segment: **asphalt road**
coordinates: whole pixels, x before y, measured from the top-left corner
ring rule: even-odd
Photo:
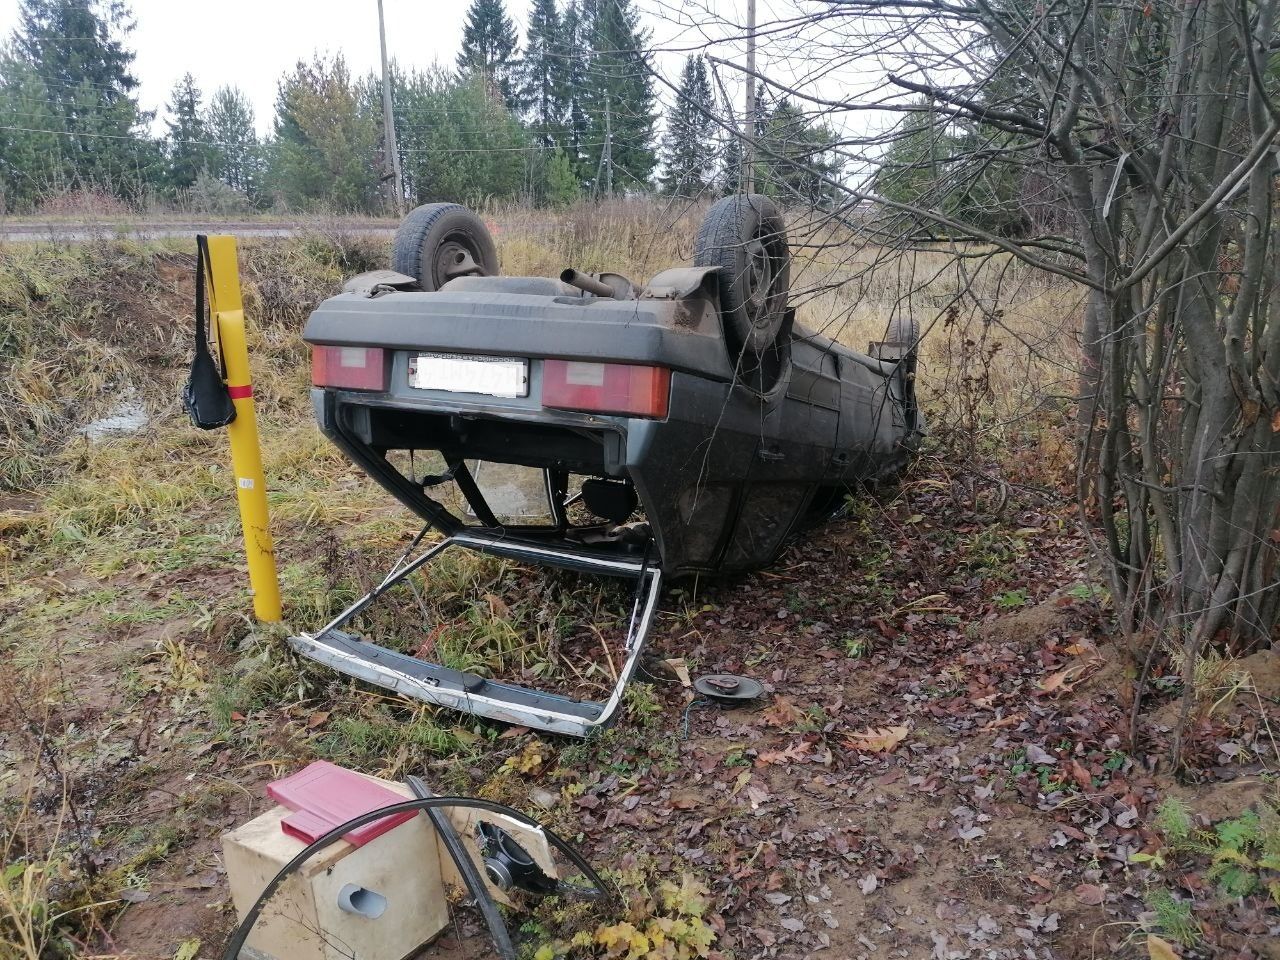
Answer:
[[[258,220],[222,221],[180,220],[54,221],[0,220],[0,241],[76,241],[120,237],[151,239],[170,237],[190,237],[200,233],[212,234],[229,233],[239,237],[281,237],[314,232],[325,233],[340,232],[392,236],[397,226],[397,221],[368,219],[334,219],[306,221],[268,221]]]

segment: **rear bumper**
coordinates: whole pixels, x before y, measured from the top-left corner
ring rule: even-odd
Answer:
[[[453,456],[630,480],[634,485],[654,538],[657,565],[669,576],[754,568],[771,562],[797,514],[804,509],[815,485],[811,480],[788,484],[786,494],[776,498],[779,518],[754,527],[746,538],[735,538],[735,524],[758,458],[760,420],[727,413],[729,386],[675,374],[671,409],[703,411],[708,418],[672,416],[662,421],[464,402],[408,404],[396,399],[328,390],[313,391],[317,417],[325,433],[356,463],[413,512],[448,536],[489,529],[465,523],[396,470],[380,452],[389,449],[432,449]],[[554,550],[581,551],[583,547],[552,527],[508,527],[502,532]],[[634,562],[643,548],[622,544],[599,549],[599,553]]]
[[[587,299],[510,293],[437,291],[430,293],[394,293],[374,298],[352,293],[335,296],[321,303],[311,315],[302,336],[307,343],[446,353],[557,357],[562,359],[652,365],[727,381],[733,378],[714,306],[703,301]]]
[[[289,642],[296,652],[339,672],[417,700],[500,721],[583,738],[615,720],[625,688],[633,676],[653,622],[662,580],[661,570],[645,561],[626,561],[582,551],[568,553],[515,539],[483,534],[461,534],[428,548],[411,562],[397,566],[380,585],[314,634],[292,636]],[[497,681],[428,662],[366,641],[341,629],[389,589],[450,547],[470,549],[534,563],[635,580],[636,592],[621,669],[609,698],[603,702],[585,701]]]

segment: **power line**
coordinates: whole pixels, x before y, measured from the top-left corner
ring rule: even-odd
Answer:
[[[132,135],[98,133],[86,131],[73,131],[40,129],[11,125],[0,125],[1,130],[71,137],[81,137],[131,141],[140,146],[148,146],[160,143],[222,147],[271,149],[272,143],[260,143],[194,140],[164,140],[148,141]],[[505,152],[520,152],[561,149],[558,145],[535,144],[503,147],[445,148],[425,147],[401,151],[407,153],[465,154]],[[604,141],[580,144],[580,146],[602,146]],[[322,149],[314,145],[302,145],[312,149]]]

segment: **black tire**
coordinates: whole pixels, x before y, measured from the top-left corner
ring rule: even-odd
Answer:
[[[700,227],[695,244],[695,266],[720,266],[717,277],[724,330],[734,361],[745,352],[759,355],[775,344],[781,330],[788,301],[790,258],[783,219],[770,198],[757,194],[740,194],[719,199],[710,209]]]
[[[417,279],[424,291],[435,291],[451,278],[446,271],[455,264],[459,253],[466,252],[485,275],[493,276],[499,273],[499,262],[495,245],[484,223],[479,216],[461,205],[449,203],[421,205],[406,215],[397,230],[393,246],[392,269]]]
[[[915,317],[897,314],[890,321],[883,344],[882,354],[886,357],[890,356],[899,358],[918,353],[920,334],[919,324]]]
[[[913,454],[918,450],[925,431],[925,420],[917,402],[916,379],[920,338],[920,327],[915,317],[897,313],[891,320],[879,353],[881,359],[898,361],[899,367],[897,376],[901,377],[903,401],[903,415],[906,422],[907,431],[902,446]]]

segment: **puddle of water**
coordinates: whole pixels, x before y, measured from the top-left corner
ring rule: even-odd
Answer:
[[[131,388],[126,390],[117,404],[103,417],[95,420],[81,428],[79,432],[95,443],[114,435],[135,433],[149,422],[146,409],[136,391]]]

